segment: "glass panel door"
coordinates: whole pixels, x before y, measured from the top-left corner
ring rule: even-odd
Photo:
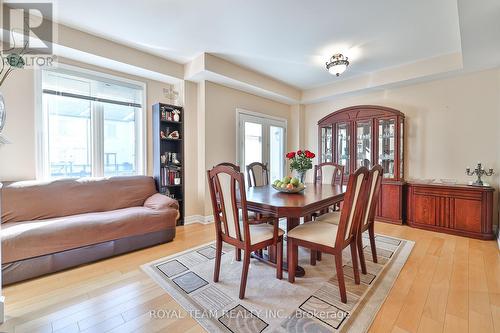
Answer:
[[[394,166],[395,160],[395,127],[396,123],[395,119],[379,119],[378,138],[378,144],[379,164],[383,167],[384,171],[384,178],[394,178],[395,174]]]
[[[348,123],[338,123],[336,128],[337,146],[337,163],[345,167],[345,174],[349,174],[349,169],[350,147],[350,132]]]
[[[245,122],[244,127],[244,166],[248,165],[254,162],[262,162],[263,158],[263,125],[258,123],[249,122]],[[246,170],[243,167],[242,170]]]
[[[372,151],[371,147],[372,125],[372,121],[368,120],[369,121],[357,122],[356,127],[356,168],[363,166],[369,168],[372,166]]]
[[[286,128],[286,122],[284,121],[241,113],[239,115],[238,162],[242,171],[246,173],[246,166],[254,162],[267,163],[269,172],[269,181],[271,182],[276,179],[284,178],[285,172]]]
[[[332,149],[332,129],[331,125],[326,127],[322,127],[321,130],[321,162],[332,162],[333,160]]]
[[[284,174],[285,164],[285,158],[284,160],[285,152],[285,128],[271,125],[269,128],[269,164],[270,182],[274,181],[274,180],[283,178]]]

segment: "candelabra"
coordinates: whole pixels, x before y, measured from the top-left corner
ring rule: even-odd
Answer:
[[[471,176],[477,175],[477,179],[476,181],[472,183],[472,185],[479,186],[483,186],[483,182],[481,179],[482,176],[490,176],[494,174],[494,170],[491,168],[487,171],[483,168],[481,163],[479,162],[476,167],[472,172],[470,167],[466,168],[466,175]]]

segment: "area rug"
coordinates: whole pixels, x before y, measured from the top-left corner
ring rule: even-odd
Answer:
[[[260,332],[362,332],[367,331],[413,249],[414,242],[376,234],[376,245],[378,257],[378,264],[372,261],[371,251],[367,235],[363,235],[364,249],[368,274],[361,274],[361,284],[355,285],[353,278],[353,271],[349,249],[345,249],[343,254],[344,270],[347,292],[347,304],[341,303],[333,256],[323,254],[323,260],[317,262],[316,266],[309,265],[309,250],[299,248],[299,264],[306,270],[306,275],[292,284],[287,281],[287,273],[284,272],[283,280],[276,279],[276,269],[253,258],[249,270],[245,299],[238,298],[242,266],[241,262],[235,261],[234,247],[224,245],[219,283],[213,283],[215,248],[212,242],[144,265],[140,267],[169,294],[204,328],[209,332],[255,333]],[[151,309],[151,315],[159,320],[181,315],[168,309]]]

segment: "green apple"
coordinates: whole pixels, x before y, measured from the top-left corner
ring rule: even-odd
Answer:
[[[300,181],[297,177],[293,177],[295,178],[291,179],[290,183],[294,186],[297,187],[300,182]]]
[[[300,182],[299,183],[297,186],[299,188],[304,188],[304,184]]]
[[[279,178],[277,181],[276,179],[273,183],[274,186],[278,186],[276,185],[280,182]]]
[[[280,187],[282,186],[280,185],[284,184],[280,181],[279,180],[275,186],[279,188]]]
[[[290,182],[291,178],[289,176],[285,176],[285,178],[284,176],[282,182],[286,184],[288,184]]]
[[[287,185],[286,183],[282,183],[280,187],[283,189],[285,189]]]

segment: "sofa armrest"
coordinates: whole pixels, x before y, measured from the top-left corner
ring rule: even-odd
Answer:
[[[145,200],[144,204],[144,208],[145,207],[156,210],[166,210],[171,209],[178,210],[179,208],[178,202],[176,200],[166,196],[166,195],[161,194],[157,193],[151,196]]]

